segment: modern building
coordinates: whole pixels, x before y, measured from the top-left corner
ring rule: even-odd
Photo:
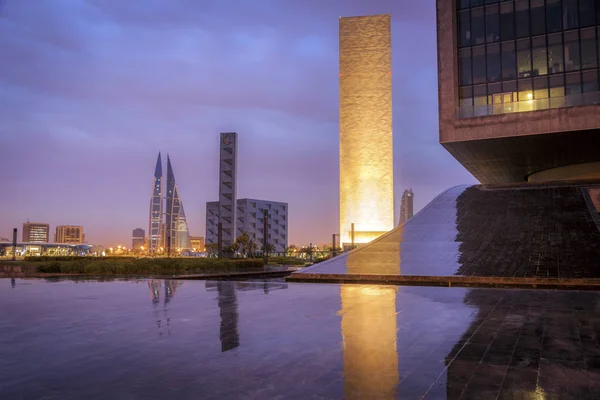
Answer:
[[[49,224],[43,223],[37,223],[27,222],[23,224],[22,241],[29,243],[49,243]]]
[[[132,249],[137,250],[141,249],[146,246],[145,245],[146,243],[145,230],[141,228],[137,228],[133,230],[132,235]]]
[[[340,92],[340,235],[342,244],[369,242],[394,227],[393,153],[392,146],[392,96],[391,53],[391,24],[390,15],[376,15],[372,16],[350,17],[339,18],[339,70]],[[352,224],[354,224],[354,241],[351,237]]]
[[[149,230],[148,245],[150,253],[155,253],[162,247],[163,241],[163,209],[162,186],[162,167],[161,154],[159,153],[155,168],[155,172],[153,180],[149,214]]]
[[[399,225],[401,225],[410,219],[413,215],[413,207],[414,195],[411,188],[410,190],[405,190],[402,195],[401,204],[400,214]]]
[[[180,198],[172,167],[169,156],[167,154],[167,185],[165,225],[166,225],[165,235],[166,241],[166,250],[168,254],[176,254],[175,252],[190,248],[189,232],[184,210],[183,204]]]
[[[55,243],[74,244],[83,244],[85,241],[85,237],[82,226],[68,225],[56,226]]]
[[[205,248],[205,239],[204,237],[194,236],[190,236],[190,246],[193,251],[198,252],[203,252]]]
[[[222,231],[222,246],[228,246],[232,245],[236,238],[236,212],[237,190],[237,133],[233,132],[221,133],[220,138],[220,153],[219,176],[219,199],[218,203],[220,220],[216,223],[221,223]]]
[[[600,91],[599,87],[600,23],[600,3],[596,0],[529,0],[501,1],[463,0],[451,1],[437,0],[438,73],[440,142],[454,157],[482,183],[497,184],[559,180],[591,179],[600,177]]]
[[[286,203],[263,200],[251,199],[237,199],[237,233],[236,238],[246,231],[249,235],[257,244],[258,249],[262,249],[262,245],[264,237],[264,222],[263,215],[265,209],[268,215],[267,227],[268,243],[273,246],[273,251],[278,252],[284,252],[288,244],[288,204]],[[219,206],[218,202],[206,202],[206,243],[217,243],[218,239],[218,234]]]

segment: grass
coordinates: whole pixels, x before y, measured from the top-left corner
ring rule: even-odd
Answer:
[[[213,273],[255,271],[264,269],[262,259],[239,259],[193,258],[145,258],[123,257],[104,257],[100,258],[90,257],[32,257],[25,259],[32,265],[36,265],[39,273],[62,273],[96,275],[139,275],[143,274],[160,275],[165,275],[191,273]]]

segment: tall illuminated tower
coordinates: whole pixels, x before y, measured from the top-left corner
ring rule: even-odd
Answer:
[[[167,188],[165,222],[166,229],[165,234],[167,251],[172,255],[184,249],[190,249],[189,236],[189,232],[182,202],[179,195],[178,190],[169,156],[167,154]]]
[[[391,25],[390,14],[381,15],[339,18],[339,68],[340,90],[340,240],[343,245],[352,242],[351,227],[354,223],[354,243],[366,243],[394,228],[393,160],[392,139],[392,86],[391,63]]]
[[[161,154],[159,152],[156,164],[152,187],[152,194],[150,203],[149,222],[149,227],[148,246],[151,253],[158,251],[161,246],[162,224],[163,207],[162,196],[162,167]]]

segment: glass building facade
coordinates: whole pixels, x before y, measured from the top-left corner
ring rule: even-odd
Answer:
[[[166,228],[165,235],[167,251],[169,254],[190,248],[189,233],[183,205],[180,198],[169,156],[167,154],[167,186],[166,209]]]
[[[152,185],[152,194],[150,202],[149,229],[149,236],[148,240],[149,250],[152,253],[157,252],[161,246],[162,238],[162,225],[163,211],[162,188],[162,166],[161,155],[159,153],[155,169],[154,179]]]
[[[600,27],[600,0],[457,0],[457,38],[459,89],[459,117],[463,118],[600,103],[599,83]]]

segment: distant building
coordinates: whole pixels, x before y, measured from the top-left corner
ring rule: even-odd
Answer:
[[[203,237],[190,236],[190,245],[192,250],[196,252],[203,252],[205,248],[205,238]]]
[[[162,167],[161,154],[159,153],[155,168],[155,171],[152,188],[152,193],[150,205],[149,222],[149,231],[148,246],[151,253],[157,252],[163,245],[163,210],[162,187]]]
[[[22,241],[28,243],[49,243],[49,224],[41,223],[35,223],[27,222],[23,224]]]
[[[68,225],[56,226],[55,239],[55,243],[76,244],[83,244],[85,241],[85,237],[82,226]]]
[[[220,138],[220,154],[219,177],[219,199],[218,203],[221,227],[222,227],[222,240],[223,246],[229,246],[236,240],[236,226],[237,222],[236,215],[237,183],[237,133],[233,132],[221,133]]]
[[[137,228],[133,230],[132,235],[132,249],[136,250],[140,249],[145,246],[145,240],[146,242],[145,234],[145,230],[140,228]]]
[[[405,190],[402,196],[400,214],[399,225],[401,225],[410,219],[413,215],[413,207],[414,195],[411,188],[410,190]]]
[[[274,252],[284,252],[288,244],[288,204],[286,203],[252,199],[239,199],[237,202],[237,233],[236,238],[244,232],[247,232],[252,239],[256,242],[260,251],[264,237],[263,216],[263,210],[267,210],[268,214],[268,243],[274,246]],[[218,238],[219,202],[208,202],[206,205],[206,244],[217,243]]]
[[[167,154],[167,178],[166,215],[165,229],[166,247],[166,251],[172,254],[179,251],[190,248],[189,232],[183,204],[179,196],[178,189],[175,179],[169,156]]]

